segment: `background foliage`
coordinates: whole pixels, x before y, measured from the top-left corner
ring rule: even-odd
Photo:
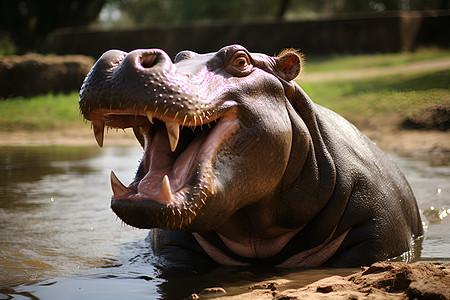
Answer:
[[[0,49],[5,49],[9,53],[15,52],[22,53],[29,51],[45,52],[49,42],[48,38],[50,33],[57,28],[63,27],[84,26],[91,24],[114,26],[132,26],[138,24],[176,24],[196,21],[245,20],[279,18],[277,19],[314,18],[317,14],[366,11],[378,12],[390,10],[450,9],[450,0],[292,0],[146,0],[1,0],[0,5]]]
[[[0,0],[0,43],[5,43],[5,40],[10,39],[15,45],[17,52],[21,53],[29,51],[37,51],[45,49],[48,35],[56,28],[74,26],[82,26],[87,25],[94,21],[97,17],[107,0],[4,0]]]
[[[178,23],[205,20],[213,21],[218,20],[254,19],[269,18],[303,17],[323,13],[355,12],[364,11],[406,10],[445,9],[450,7],[450,0],[317,0],[313,1],[305,0],[217,0],[213,1],[201,0],[108,0],[108,5],[120,10],[128,22],[145,24],[164,23]]]

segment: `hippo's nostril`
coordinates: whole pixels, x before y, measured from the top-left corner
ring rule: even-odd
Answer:
[[[145,68],[151,68],[157,64],[157,59],[158,55],[156,54],[152,54],[146,53],[148,54],[143,54],[140,59],[140,64]]]

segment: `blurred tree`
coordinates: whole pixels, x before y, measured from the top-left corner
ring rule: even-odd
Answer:
[[[292,1],[288,0],[281,0],[277,1],[279,2],[278,6],[278,10],[276,14],[277,19],[282,19],[286,12],[288,8],[289,4]]]
[[[110,0],[111,3],[115,3],[120,11],[137,24],[148,24],[163,23],[170,24],[194,21],[204,21],[234,19],[232,20],[259,18],[275,17],[279,6],[279,2],[287,2],[290,0],[217,0],[213,1],[207,0]]]
[[[20,53],[32,50],[37,51],[45,51],[49,33],[59,27],[88,25],[96,19],[104,5],[117,16],[116,20],[123,19],[127,20],[128,25],[139,24],[155,24],[159,23],[172,24],[195,21],[240,20],[276,18],[283,19],[287,16],[296,18],[308,15],[313,16],[321,13],[371,11],[400,10],[443,9],[450,8],[450,0],[295,0],[152,0],[0,0],[0,42],[11,40],[15,43],[15,49]]]
[[[388,10],[407,10],[440,9],[449,8],[450,0],[317,0],[313,1],[307,0],[185,0],[107,0],[108,4],[112,5],[121,12],[122,18],[133,24],[174,24],[195,21],[266,19],[271,18],[283,19],[286,15],[300,17],[307,15],[324,13],[370,11],[377,12]]]
[[[411,10],[415,10],[440,9],[450,9],[450,0],[415,0],[405,1],[405,0],[402,2],[409,2],[409,3]]]
[[[318,0],[314,1],[300,0],[292,0],[294,5],[307,5],[318,12],[347,12],[370,11],[399,10],[406,10],[404,11],[415,10],[440,9],[446,9],[450,8],[450,0]]]
[[[32,50],[35,51],[41,51],[45,50],[46,40],[50,32],[59,27],[86,25],[96,19],[103,5],[108,0],[6,0],[0,0],[0,30],[2,35],[9,35],[15,44],[16,50],[20,53]]]

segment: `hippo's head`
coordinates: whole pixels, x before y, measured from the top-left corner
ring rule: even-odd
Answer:
[[[134,180],[127,188],[111,172],[111,181],[113,193],[111,208],[127,224],[141,228],[183,229],[193,231],[205,231],[214,229],[248,207],[252,207],[252,212],[258,211],[258,207],[265,207],[264,213],[276,218],[276,204],[271,200],[281,193],[281,185],[292,184],[284,177],[290,162],[293,140],[303,138],[298,133],[294,139],[289,97],[293,92],[292,80],[300,73],[302,59],[293,51],[287,51],[276,57],[250,53],[243,46],[233,45],[221,49],[217,53],[199,54],[189,51],[183,51],[177,54],[173,63],[166,53],[159,49],[136,50],[129,53],[113,50],[106,52],[96,63],[86,78],[81,90],[79,104],[83,117],[92,122],[95,137],[99,145],[103,146],[104,128],[132,128],[144,152]],[[305,154],[309,144],[305,138]]]

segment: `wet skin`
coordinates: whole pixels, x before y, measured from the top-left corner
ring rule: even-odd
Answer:
[[[400,255],[410,249],[415,238],[422,234],[422,226],[415,198],[406,180],[388,156],[352,125],[334,112],[313,103],[294,81],[301,69],[300,55],[288,50],[276,57],[248,52],[243,46],[233,45],[220,49],[217,53],[199,54],[189,51],[180,52],[173,61],[160,49],[136,50],[129,53],[113,50],[106,52],[97,62],[87,76],[80,92],[79,104],[83,116],[92,123],[96,140],[102,147],[105,127],[132,128],[144,151],[135,179],[127,188],[111,172],[112,197],[111,208],[127,224],[140,228],[155,228],[151,234],[154,251],[178,263],[202,264],[214,261],[225,265],[240,266],[254,264],[266,264],[286,267],[357,266]]]

